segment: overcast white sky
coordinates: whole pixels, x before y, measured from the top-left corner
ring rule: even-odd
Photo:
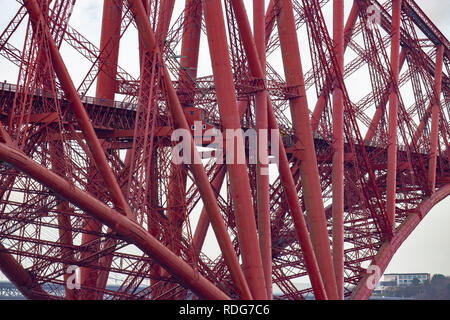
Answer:
[[[450,274],[450,197],[434,208],[399,250],[393,259],[386,272],[424,272]],[[73,26],[84,34],[93,42],[98,44],[99,42],[102,0],[78,0],[71,22]],[[416,0],[423,10],[443,33],[448,39],[450,36],[450,0]],[[121,43],[120,65],[134,75],[138,75],[137,37],[135,32],[128,32]],[[80,62],[78,55],[65,46],[60,49],[77,86],[86,73],[90,65]],[[2,1],[2,12],[0,16],[0,31],[2,31],[16,11],[17,5],[15,1]],[[15,84],[17,69],[0,57],[0,80],[5,79]],[[200,75],[211,74],[209,67],[205,65]],[[203,53],[206,58],[208,51],[206,43],[202,42]],[[345,0],[346,12],[350,9],[352,0]],[[11,39],[20,49],[23,43],[18,39]],[[309,70],[310,61],[306,60],[304,64],[304,71]],[[185,0],[177,0],[177,5],[183,5]],[[252,1],[244,0],[247,4]]]

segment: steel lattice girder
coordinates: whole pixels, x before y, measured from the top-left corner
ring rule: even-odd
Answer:
[[[281,290],[281,298],[302,298],[312,292],[316,299],[369,298],[371,291],[367,284],[369,263],[383,271],[394,253],[431,207],[449,194],[449,42],[412,0],[388,1],[384,4],[355,0],[345,23],[343,0],[333,0],[333,35],[329,34],[322,9],[329,1],[274,0],[254,8],[254,35],[247,16],[250,6],[243,0],[207,1],[187,0],[183,10],[172,0],[158,1],[104,0],[99,49],[68,23],[76,2],[55,1],[49,6],[38,0],[26,0],[0,36],[0,54],[20,67],[16,85],[0,84],[0,170],[2,202],[0,208],[0,269],[28,299],[65,298],[69,299],[136,298],[164,299],[209,298],[271,299],[273,286]],[[171,162],[172,132],[181,128],[190,132],[194,113],[210,127],[218,129],[277,129],[279,133],[278,171],[266,163],[268,159],[258,155],[257,164],[216,163],[210,156],[206,165],[199,159],[197,130],[186,138],[195,164],[176,165]],[[128,28],[136,28],[139,34],[140,77],[134,77],[118,65],[119,45]],[[90,69],[77,91],[60,47],[64,41],[89,60]],[[370,92],[361,101],[353,100],[352,77],[366,65],[370,74],[364,76]],[[207,39],[213,76],[199,77],[202,36]],[[68,266],[80,267],[80,290],[69,287]],[[11,44],[20,24],[28,23],[23,49]],[[211,224],[218,246],[212,255],[206,237]],[[299,291],[294,282],[308,277],[312,287]],[[122,284],[117,291],[109,291],[107,284],[118,275]],[[249,151],[242,134],[237,134],[237,150]],[[272,152],[268,136],[258,138],[258,145]],[[403,92],[404,84],[412,84],[412,106]],[[308,44],[298,43],[297,33],[307,31]],[[312,67],[306,74],[301,68],[308,53]],[[96,98],[85,95],[97,78]],[[370,9],[378,14],[377,26],[371,26]],[[265,168],[277,175],[272,180],[261,172]],[[357,57],[344,65],[344,53]],[[119,94],[126,94],[121,103],[112,101]],[[283,62],[284,76],[276,72]],[[278,52],[281,60],[274,59],[271,52]],[[315,97],[308,89],[315,85]]]

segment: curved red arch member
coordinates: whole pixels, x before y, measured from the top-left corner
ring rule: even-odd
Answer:
[[[285,299],[300,299],[312,293],[316,299],[369,298],[373,282],[366,265],[384,271],[396,251],[434,205],[449,195],[450,156],[447,99],[439,106],[440,95],[449,96],[448,71],[444,67],[450,44],[412,0],[394,0],[386,7],[373,0],[382,18],[375,29],[366,28],[369,1],[355,0],[344,25],[343,0],[333,0],[333,35],[322,8],[329,0],[271,0],[264,18],[264,0],[253,6],[255,23],[252,30],[244,0],[225,0],[224,11],[219,0],[185,0],[184,10],[173,24],[171,16],[175,0],[105,0],[100,49],[68,24],[74,2],[59,1],[43,6],[36,0],[27,0],[1,35],[0,54],[11,52],[11,62],[21,65],[16,85],[0,83],[1,116],[0,139],[0,269],[27,299],[60,299],[65,285],[65,299],[139,298],[164,299],[208,298],[270,299],[273,289],[279,288]],[[218,167],[211,158],[207,165],[171,166],[169,137],[172,128],[190,130],[193,120],[200,119],[219,129],[279,129],[278,143],[269,144],[272,151],[279,146],[278,177],[268,185],[255,166],[229,167],[231,161]],[[140,81],[121,68],[116,70],[119,39],[130,25],[140,34],[134,52],[142,58]],[[68,59],[58,50],[63,39],[93,64],[79,89],[75,89]],[[368,65],[372,90],[355,104],[353,85],[343,80]],[[22,51],[9,48],[9,38],[27,14],[30,19]],[[195,73],[205,60],[199,46],[202,32],[207,33],[213,75],[201,76]],[[71,264],[80,267],[80,290],[71,290],[66,272]],[[413,85],[415,104],[411,107],[397,87],[409,82]],[[276,51],[282,55],[284,78],[270,60],[259,59]],[[210,223],[222,255],[217,257],[217,244],[203,246]],[[311,55],[312,71],[303,74],[299,52]],[[347,44],[358,56],[347,64],[340,63]],[[314,83],[318,100],[313,112],[306,102]],[[298,37],[300,28],[306,24],[310,53]],[[92,83],[97,76],[97,99],[85,96]],[[109,281],[124,279],[117,291],[106,286]],[[296,282],[309,276],[309,288],[298,288]],[[189,147],[200,160],[193,138],[189,133]],[[142,256],[124,248],[129,245],[139,246]],[[419,39],[414,31],[418,27],[428,39]],[[197,204],[205,206],[197,221]],[[110,52],[107,43],[116,42],[115,52]],[[113,101],[116,94],[127,96],[123,101]],[[406,72],[399,73],[403,62],[408,62]],[[391,221],[387,229],[386,201]],[[437,50],[421,50],[432,43]],[[388,141],[396,137],[397,148]],[[123,4],[123,8],[107,6],[111,4]]]
[[[52,298],[42,288],[31,276],[26,269],[25,270],[0,242],[0,269],[7,278],[15,285],[25,298],[29,299],[42,300]]]
[[[0,143],[0,159],[6,162],[24,172],[50,189],[55,191],[59,196],[69,201],[94,217],[106,225],[110,227],[126,240],[134,244],[143,251],[158,262],[187,287],[191,288],[196,294],[207,299],[229,300],[229,297],[185,262],[152,236],[143,228],[139,225],[95,198],[91,195],[77,188],[63,178],[41,165],[34,161],[18,150],[9,146],[4,143]],[[26,277],[22,275],[17,280],[24,279],[28,281]]]
[[[390,241],[384,243],[376,255],[371,265],[380,267],[380,274],[382,274],[398,249],[411,233],[434,206],[445,198],[450,195],[450,183],[439,189],[430,197],[421,204],[416,213],[410,214],[396,230],[396,233]],[[369,298],[373,290],[368,287],[366,283],[371,274],[366,274],[359,283],[358,286],[354,289],[350,298],[356,300],[363,300]]]

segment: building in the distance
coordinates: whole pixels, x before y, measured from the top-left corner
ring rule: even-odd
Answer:
[[[393,285],[398,286],[405,286],[410,285],[412,284],[414,279],[415,279],[419,280],[421,284],[422,283],[428,280],[430,280],[430,273],[391,273],[387,274],[384,274],[384,277],[383,282],[396,283]]]
[[[407,286],[412,285],[415,278],[421,283],[426,282],[424,281],[430,280],[431,276],[430,273],[390,273],[388,274],[384,274],[383,278],[377,285],[373,292],[376,295],[383,295],[384,292],[395,289],[396,287]]]

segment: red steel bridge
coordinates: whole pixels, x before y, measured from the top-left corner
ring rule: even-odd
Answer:
[[[27,299],[303,299],[314,294],[315,299],[368,299],[375,277],[384,271],[394,253],[434,205],[450,194],[450,43],[413,0],[374,1],[370,0],[255,0],[104,0],[101,27],[85,35],[75,29],[70,19],[80,0],[19,0],[0,36],[1,64],[16,68],[15,78],[0,84],[0,271]],[[195,119],[219,130],[234,129],[279,130],[277,160],[267,154],[275,148],[268,134],[258,136],[259,153],[255,164],[217,161],[219,156],[205,156],[197,139],[190,133],[185,141],[197,162],[177,164],[171,161],[172,133],[177,128],[192,131]],[[132,51],[139,67],[138,75],[119,64],[119,57]],[[236,132],[234,151],[245,151],[250,147],[241,130]],[[128,33],[136,34],[136,45],[124,48],[121,44]],[[77,53],[77,59],[65,55],[66,47]],[[100,34],[99,45],[88,39]],[[88,64],[87,72],[77,65]],[[311,284],[300,289],[299,283]]]

